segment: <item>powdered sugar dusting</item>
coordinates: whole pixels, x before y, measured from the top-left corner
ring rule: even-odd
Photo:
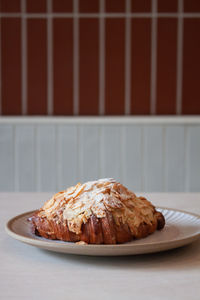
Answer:
[[[49,217],[56,211],[61,211],[64,220],[67,220],[69,230],[77,234],[81,233],[81,228],[82,224],[87,222],[90,217],[94,215],[98,218],[105,218],[107,213],[111,213],[117,225],[121,223],[127,223],[132,233],[135,229],[135,226],[138,226],[141,222],[150,223],[154,218],[154,206],[144,198],[138,197],[121,184],[112,178],[104,178],[94,181],[89,181],[83,184],[79,183],[77,185],[57,194],[44,205],[45,214]]]

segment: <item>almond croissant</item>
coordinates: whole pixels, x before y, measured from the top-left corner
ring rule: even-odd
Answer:
[[[82,241],[86,243],[95,244],[109,244],[124,243],[134,239],[143,238],[152,233],[157,229],[159,230],[163,228],[165,224],[164,216],[159,212],[155,208],[149,201],[142,197],[137,197],[135,194],[113,179],[99,179],[101,180],[87,182],[83,184],[78,184],[54,195],[51,199],[46,202],[43,207],[36,212],[30,219],[35,234],[50,239],[56,239],[65,241],[76,242]]]

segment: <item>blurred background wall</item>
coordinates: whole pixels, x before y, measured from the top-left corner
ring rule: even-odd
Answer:
[[[135,190],[146,191],[200,191],[200,124],[199,120],[200,106],[200,0],[32,0],[0,0],[0,66],[0,191],[56,191],[76,182],[102,177],[114,177]],[[94,119],[77,119],[77,116],[107,116],[106,120]],[[167,119],[163,115],[173,115],[174,118]],[[122,116],[114,121],[110,116]],[[30,116],[41,116],[33,120]],[[158,116],[157,122],[152,116]],[[129,119],[123,120],[126,115]]]
[[[200,64],[200,0],[75,0],[1,0],[1,99],[0,106],[2,115],[120,115],[129,114],[133,115],[166,114],[200,114],[200,106],[199,72]]]

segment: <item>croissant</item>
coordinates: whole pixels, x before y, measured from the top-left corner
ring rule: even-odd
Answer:
[[[100,179],[96,181],[90,181],[83,184],[78,184],[56,194],[49,200],[30,218],[32,229],[35,234],[48,239],[54,239],[71,242],[76,242],[92,244],[109,244],[124,243],[136,239],[143,238],[151,234],[157,229],[159,230],[163,228],[165,224],[164,216],[159,212],[155,208],[148,200],[143,197],[138,197],[121,184],[113,179]]]

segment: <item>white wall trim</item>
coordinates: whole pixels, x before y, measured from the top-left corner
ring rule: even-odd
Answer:
[[[193,116],[166,116],[162,117],[154,116],[137,116],[129,117],[125,116],[121,117],[115,116],[117,117],[53,117],[49,116],[41,117],[36,116],[26,117],[14,117],[0,116],[0,124],[58,124],[98,124],[103,125],[108,124],[122,124],[126,125],[130,124],[137,124],[162,125],[169,124],[167,125],[182,124],[192,124],[190,125],[200,124],[200,116],[195,115]]]

